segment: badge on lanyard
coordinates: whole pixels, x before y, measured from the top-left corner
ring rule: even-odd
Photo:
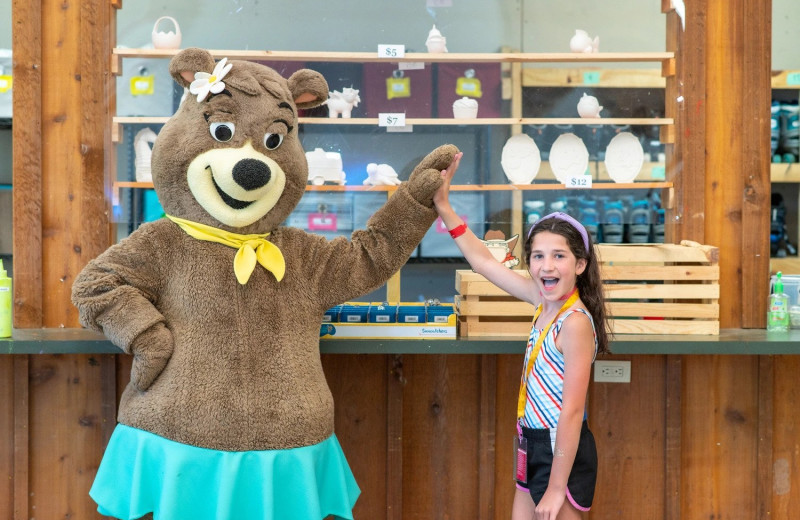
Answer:
[[[520,434],[514,437],[514,454],[515,452],[514,468],[515,480],[523,484],[527,484],[527,439]]]

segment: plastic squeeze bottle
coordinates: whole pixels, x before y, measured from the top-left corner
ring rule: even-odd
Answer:
[[[0,338],[11,337],[12,333],[12,301],[11,280],[8,276],[6,271],[3,266],[2,260],[0,260]]]
[[[773,286],[773,292],[769,295],[769,300],[767,318],[767,331],[789,331],[790,318],[788,310],[788,295],[783,292],[782,272],[776,273],[776,280]]]

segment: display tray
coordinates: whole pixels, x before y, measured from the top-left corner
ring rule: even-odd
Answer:
[[[323,317],[320,333],[320,338],[333,340],[344,339],[455,339],[457,335],[457,327],[455,311],[452,304],[428,305],[409,303],[390,304],[386,302],[376,302],[374,303],[347,303],[328,310]]]

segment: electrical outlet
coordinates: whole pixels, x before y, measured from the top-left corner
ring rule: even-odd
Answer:
[[[631,365],[630,361],[596,361],[594,365],[594,382],[621,383],[630,383],[631,369]]]

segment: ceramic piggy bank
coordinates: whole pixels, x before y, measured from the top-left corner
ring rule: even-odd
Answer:
[[[428,37],[426,41],[426,46],[429,53],[444,53],[448,52],[446,45],[446,39],[441,33],[434,25],[430,31]]]
[[[176,49],[180,48],[182,35],[179,26],[176,20],[169,16],[162,16],[155,22],[151,36],[154,48],[159,49]],[[174,25],[175,31],[158,31],[158,25],[163,20],[168,20]]]
[[[599,103],[596,97],[587,95],[585,92],[577,104],[577,109],[578,113],[581,118],[600,118],[600,112],[603,108]]]
[[[337,91],[329,92],[329,98],[326,102],[329,109],[329,118],[335,118],[340,114],[342,118],[350,118],[353,107],[357,107],[360,101],[359,90],[351,88],[343,88],[342,92]]]
[[[574,35],[570,41],[570,48],[572,52],[579,53],[587,53],[598,52],[599,46],[599,35],[592,40],[586,31],[580,30],[576,30]]]

